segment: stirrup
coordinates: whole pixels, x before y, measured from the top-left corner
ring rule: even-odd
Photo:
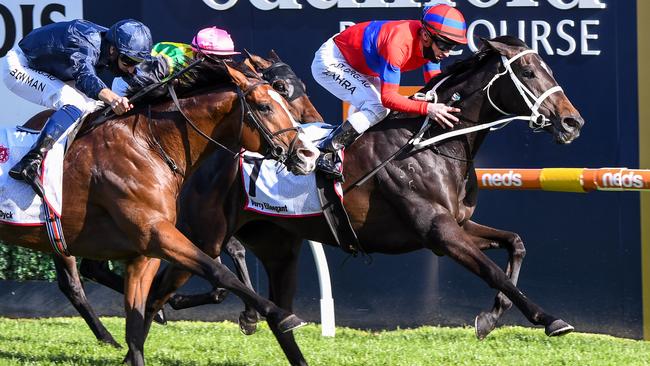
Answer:
[[[42,158],[38,157],[31,157],[27,154],[23,159],[11,168],[9,175],[14,179],[23,181],[31,186],[35,193],[39,195],[42,199],[44,196],[44,189],[41,183],[40,174],[40,170],[42,162]]]

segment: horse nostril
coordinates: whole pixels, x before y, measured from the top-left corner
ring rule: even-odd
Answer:
[[[582,126],[584,122],[581,117],[577,117],[572,116],[570,117],[566,117],[562,118],[562,123],[566,130],[572,131],[575,130],[579,130]]]
[[[311,159],[316,157],[316,151],[312,149],[302,148],[298,150],[298,154],[302,156],[307,159]]]

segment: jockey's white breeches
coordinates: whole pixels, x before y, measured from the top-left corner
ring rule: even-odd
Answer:
[[[88,97],[74,87],[74,81],[64,82],[46,72],[36,70],[28,66],[28,62],[20,48],[16,46],[6,54],[4,58],[0,59],[0,75],[7,88],[17,95],[31,102],[48,108],[57,110],[66,104],[74,105],[82,111],[84,116],[102,107],[103,103]]]
[[[355,112],[350,114],[347,119],[358,133],[362,133],[369,128],[385,118],[391,111],[382,105],[380,92],[381,86],[379,78],[360,73],[350,66],[331,37],[316,52],[311,67],[313,77],[317,82],[336,97],[347,102],[355,108]]]

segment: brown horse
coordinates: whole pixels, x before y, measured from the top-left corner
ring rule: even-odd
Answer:
[[[266,317],[270,327],[280,334],[305,323],[289,312],[262,298],[243,284],[226,268],[202,252],[175,227],[177,212],[177,199],[186,181],[218,144],[238,152],[240,147],[276,155],[293,173],[304,174],[313,170],[317,153],[314,148],[302,140],[280,96],[264,80],[248,77],[230,66],[214,64],[206,61],[182,77],[177,88],[182,97],[178,106],[168,100],[107,121],[77,138],[68,150],[64,164],[63,205],[63,227],[71,255],[103,260],[124,260],[126,264],[125,293],[127,355],[124,362],[134,365],[144,365],[143,347],[146,330],[144,320],[145,302],[160,261],[151,258],[164,259],[206,279],[215,286],[221,286],[236,294]],[[0,233],[5,243],[50,252],[45,228],[0,225]],[[176,169],[170,168],[170,161],[175,162]],[[225,79],[233,82],[224,84]]]
[[[525,248],[517,234],[483,226],[470,220],[476,204],[478,186],[472,162],[488,130],[475,131],[445,140],[432,147],[404,151],[363,185],[354,184],[407,144],[419,129],[423,118],[394,114],[368,131],[345,152],[345,205],[364,252],[399,254],[426,248],[439,255],[447,255],[499,291],[492,311],[480,314],[476,320],[477,337],[483,338],[495,327],[499,316],[514,303],[532,324],[544,326],[548,336],[562,335],[574,329],[569,324],[547,313],[523,294],[516,286]],[[476,127],[503,117],[502,113],[530,116],[530,126],[550,132],[558,143],[566,144],[577,138],[585,121],[558,86],[547,65],[521,41],[512,37],[500,37],[486,42],[479,53],[455,65],[427,85],[427,90],[444,80],[437,92],[440,101],[449,101],[454,93],[460,93],[461,123],[458,127]],[[336,242],[323,217],[291,219],[261,215],[243,209],[245,198],[238,164],[229,160],[226,154],[218,152],[191,178],[182,196],[184,204],[195,209],[184,211],[181,220],[192,226],[213,228],[198,233],[203,250],[211,256],[219,255],[222,243],[235,235],[256,254],[268,273],[271,300],[290,311],[296,287],[298,253],[304,238],[330,244]],[[173,264],[165,270],[165,278],[152,293],[147,311],[147,323],[168,298],[191,274]],[[291,332],[279,335],[285,341],[280,343],[291,364],[303,366],[306,362]],[[495,248],[507,249],[510,260],[504,272],[481,251]],[[429,130],[433,136],[445,131]],[[214,217],[228,219],[215,221]],[[212,189],[196,189],[208,186]]]
[[[54,254],[53,258],[57,275],[57,281],[60,289],[86,322],[98,340],[116,347],[120,347],[95,313],[87,300],[79,274],[120,293],[124,293],[124,279],[109,269],[107,262],[83,258],[78,271],[75,256],[63,257]],[[268,59],[249,54],[244,63],[256,71],[281,95],[288,101],[288,106],[292,116],[299,122],[314,122],[324,120],[317,111],[306,94],[304,84],[287,64],[283,62],[275,52],[271,51]],[[217,304],[223,301],[227,293],[223,288],[215,287],[210,293],[195,295],[173,295],[168,302],[174,309],[178,310],[206,304]],[[227,254],[233,259],[238,277],[252,290],[252,285],[245,261],[245,248],[233,237],[224,247]],[[257,312],[245,302],[246,309],[240,314],[239,323],[243,333],[249,335],[255,332],[258,319]],[[34,129],[40,129],[43,123],[52,112],[46,111],[35,116],[23,126]],[[192,230],[181,222],[178,226],[191,241],[190,233],[201,229]],[[158,323],[165,323],[164,313],[161,311],[155,319]]]

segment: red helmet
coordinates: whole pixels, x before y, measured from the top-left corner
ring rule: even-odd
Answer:
[[[467,44],[466,32],[467,26],[463,15],[456,8],[443,4],[425,7],[423,10],[423,15],[421,21],[424,27],[434,34],[460,44]]]

